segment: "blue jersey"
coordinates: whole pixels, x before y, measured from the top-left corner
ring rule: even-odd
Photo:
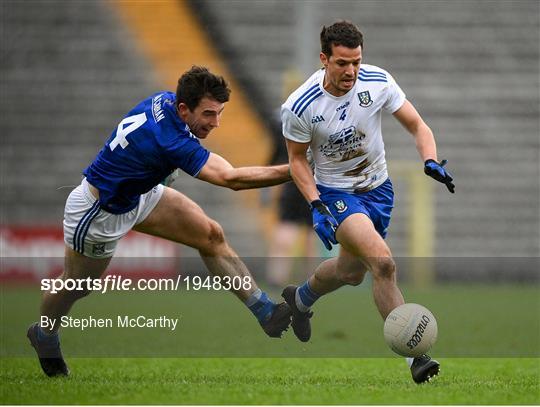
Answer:
[[[116,214],[128,212],[137,206],[140,195],[149,191],[178,168],[193,176],[197,176],[211,154],[200,143],[196,136],[190,132],[189,127],[178,116],[175,104],[175,94],[170,92],[162,92],[147,98],[130,111],[113,132],[93,162],[83,173],[89,182],[99,190],[100,205],[105,211]]]

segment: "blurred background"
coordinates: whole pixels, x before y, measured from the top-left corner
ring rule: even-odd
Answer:
[[[62,222],[64,201],[120,120],[140,100],[159,90],[174,90],[179,76],[196,63],[228,78],[233,92],[219,126],[204,144],[236,165],[261,165],[283,160],[283,141],[276,112],[291,90],[320,67],[318,38],[321,27],[343,18],[355,22],[365,34],[364,62],[384,68],[391,73],[437,135],[439,158],[447,159],[456,184],[456,194],[425,176],[412,139],[389,114],[383,121],[383,132],[396,201],[388,242],[396,258],[406,300],[427,305],[439,319],[440,339],[435,350],[445,356],[540,356],[540,298],[539,294],[540,246],[539,1],[430,1],[142,0],[133,1],[1,0],[0,123],[0,262],[1,356],[30,355],[31,349],[19,339],[38,312],[40,294],[36,284],[26,288],[11,282],[34,282],[62,271],[63,253]],[[163,355],[203,355],[390,356],[382,340],[382,323],[372,303],[368,282],[356,288],[346,288],[320,301],[312,344],[299,344],[289,334],[281,344],[269,343],[240,303],[221,293],[95,294],[74,307],[73,315],[107,315],[112,312],[169,313],[184,311],[180,333],[93,331],[64,330],[66,355],[143,355],[138,337],[158,343]],[[283,201],[279,188],[235,193],[182,175],[172,185],[196,201],[208,214],[222,224],[232,246],[247,261],[258,280],[278,286],[300,281],[326,256],[309,225],[282,221],[279,210],[298,202],[298,198]],[[134,277],[205,270],[192,249],[133,233],[121,241],[110,270]],[[271,296],[279,299],[279,291],[270,289]],[[199,338],[220,338],[220,343]]]
[[[141,99],[158,90],[174,90],[179,76],[194,64],[205,65],[230,80],[233,92],[220,126],[204,144],[236,165],[267,165],[275,149],[283,146],[276,112],[290,91],[318,68],[320,26],[345,18],[359,25],[365,36],[364,62],[380,66],[390,72],[435,132],[440,158],[447,158],[456,183],[456,195],[424,176],[412,139],[390,115],[382,123],[389,165],[396,192],[396,203],[388,240],[396,257],[479,258],[508,257],[537,259],[540,253],[539,1],[322,1],[248,0],[63,1],[0,1],[2,19],[1,98],[1,257],[62,256],[61,224],[65,199],[120,119]],[[318,245],[306,251],[292,238],[293,249],[271,247],[276,237],[278,191],[233,192],[182,176],[173,185],[200,204],[208,214],[222,224],[231,244],[242,257],[287,256],[327,256]],[[196,256],[192,250],[131,236],[119,250],[120,257],[138,254]],[[516,278],[537,278],[539,272],[528,264],[515,272]],[[299,240],[314,234],[307,227]]]

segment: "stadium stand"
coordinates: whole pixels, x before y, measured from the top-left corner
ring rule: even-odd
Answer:
[[[319,26],[345,16],[359,24],[366,36],[365,62],[388,68],[437,134],[441,156],[447,159],[456,178],[457,194],[451,197],[443,188],[433,187],[436,210],[436,256],[536,256],[540,255],[539,160],[539,3],[535,1],[505,2],[482,2],[379,1],[343,2],[228,1],[224,8],[218,0],[200,0],[191,4],[239,81],[249,92],[262,117],[281,104],[283,74],[295,66],[299,3],[310,3],[316,27],[313,31],[313,70],[317,67],[317,35]],[[94,156],[115,123],[136,101],[162,86],[159,78],[105,2],[69,2],[57,1],[2,1],[1,124],[0,166],[2,186],[0,200],[2,223],[60,224],[64,199],[69,191],[58,187],[78,184],[80,171]],[[181,187],[223,225],[231,241],[241,255],[260,255],[264,249],[256,222],[241,221],[250,217],[257,218],[257,212],[231,203],[234,193],[182,178]],[[407,209],[413,200],[408,193],[407,175],[394,173],[397,199],[390,243],[396,255],[407,255]],[[395,121],[387,119],[384,124],[390,162],[418,160],[412,142]]]
[[[131,32],[121,24],[114,10],[105,2],[11,1],[2,2],[2,28],[1,102],[1,169],[2,192],[0,198],[1,224],[46,225],[61,227],[64,201],[74,185],[80,182],[81,171],[89,164],[120,118],[141,99],[169,84],[174,87],[181,68],[177,68],[174,81],[166,81],[134,40]],[[174,185],[198,202],[210,215],[222,223],[233,246],[243,256],[264,254],[263,240],[252,238],[260,233],[257,222],[244,222],[245,216],[256,218],[248,208],[238,207],[238,199],[234,192],[211,186],[183,175]],[[182,252],[186,256],[195,255],[187,248]],[[190,66],[197,61],[190,58],[186,63]]]
[[[71,188],[57,190],[60,186],[75,185],[80,182],[80,173],[101,147],[114,125],[137,100],[155,89],[155,81],[147,74],[152,71],[137,55],[136,48],[122,37],[122,32],[103,6],[95,2],[51,2],[31,1],[25,2],[9,1],[2,4],[3,17],[1,97],[2,165],[2,185],[1,204],[3,212],[2,223],[41,222],[61,221],[63,214],[63,203]]]
[[[226,7],[220,7],[217,0],[191,1],[205,25],[243,83],[260,95],[264,94],[269,105],[261,110],[268,112],[282,104],[281,83],[284,73],[298,68],[299,43],[312,49],[312,71],[318,67],[318,30],[323,25],[344,17],[358,24],[365,34],[364,62],[380,66],[389,70],[432,127],[438,139],[440,157],[449,159],[449,167],[456,177],[457,193],[451,197],[444,189],[433,185],[437,242],[434,254],[438,256],[536,256],[540,255],[539,158],[539,3],[535,1],[506,2],[470,1],[437,2],[427,1],[333,1],[289,2],[270,0],[262,2],[228,1]],[[407,255],[407,208],[414,200],[407,192],[407,174],[394,173],[396,188],[396,208],[389,240],[395,255]],[[418,172],[422,170],[412,142],[396,121],[388,118],[383,122],[389,163],[417,160]],[[306,38],[298,39],[298,27],[303,21],[301,13],[310,13],[316,27]]]

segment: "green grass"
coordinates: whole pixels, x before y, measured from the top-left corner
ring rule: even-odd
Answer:
[[[69,361],[73,372],[69,378],[50,379],[41,374],[35,359],[3,359],[0,380],[2,403],[8,404],[316,404],[540,404],[539,385],[539,359],[442,359],[442,374],[429,385],[416,385],[412,382],[404,361],[399,358],[383,359],[271,359],[267,358],[249,359],[202,359],[198,358],[166,359],[74,359]]]
[[[108,294],[95,293],[76,304],[70,315],[77,317],[110,317],[114,319],[119,315],[169,316],[181,318],[175,331],[162,328],[149,329],[133,328],[93,328],[85,330],[66,328],[61,331],[63,347],[67,355],[81,357],[353,357],[359,358],[390,357],[394,355],[384,343],[382,331],[383,323],[373,303],[371,292],[367,284],[356,289],[348,287],[320,299],[314,309],[312,340],[307,344],[299,343],[290,331],[282,341],[269,340],[245,307],[228,292],[128,292]],[[443,286],[425,290],[403,289],[408,301],[426,305],[436,316],[439,329],[439,337],[433,351],[438,357],[540,357],[540,294],[537,286]],[[29,324],[38,318],[40,291],[36,289],[1,289],[0,294],[1,325],[0,336],[0,357],[34,356],[31,349],[23,338]],[[273,293],[273,298],[279,298],[278,293]]]
[[[267,338],[244,306],[229,293],[209,292],[182,292],[94,294],[77,304],[71,316],[158,315],[180,316],[179,328],[174,332],[161,329],[63,329],[61,334],[63,350],[72,371],[70,378],[50,379],[44,376],[24,335],[29,324],[37,319],[40,295],[38,289],[1,287],[0,296],[0,403],[5,404],[540,404],[540,299],[537,286],[436,286],[426,291],[402,287],[408,301],[424,304],[434,312],[439,324],[439,339],[431,354],[442,362],[442,374],[431,384],[418,386],[413,383],[403,358],[394,356],[382,340],[382,322],[375,309],[368,284],[355,289],[347,288],[322,299],[315,308],[313,338],[308,344],[299,343],[289,331],[281,341]]]

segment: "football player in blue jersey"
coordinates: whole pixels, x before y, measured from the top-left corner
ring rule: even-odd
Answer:
[[[432,132],[389,73],[379,67],[362,63],[363,35],[351,22],[341,21],[322,29],[320,59],[324,68],[316,72],[288,98],[282,107],[283,134],[286,140],[293,179],[311,207],[314,229],[329,250],[333,244],[340,244],[339,255],[322,263],[303,285],[286,287],[282,294],[293,311],[292,326],[297,337],[302,341],[309,341],[311,333],[310,320],[312,313],[309,308],[321,297],[345,285],[357,285],[361,283],[366,272],[370,271],[373,277],[373,297],[383,320],[395,308],[405,302],[396,282],[396,266],[385,238],[393,205],[393,190],[387,171],[381,127],[381,114],[383,110],[392,114],[413,136],[427,175],[444,184],[452,194],[454,187],[452,177],[444,167],[446,161],[438,161],[435,141]],[[439,371],[439,363],[425,356],[408,360],[414,381],[418,383],[427,381]],[[310,146],[316,168],[313,174],[305,154]]]
[[[202,67],[195,66],[180,77],[176,93],[166,92],[158,93],[141,102],[120,122],[95,159],[83,173],[85,177],[80,185],[72,191],[67,200],[64,213],[65,267],[61,279],[99,279],[107,268],[119,240],[132,229],[193,247],[198,250],[211,274],[215,276],[248,279],[252,282],[232,291],[255,316],[267,335],[278,338],[291,322],[291,310],[286,303],[276,304],[258,287],[245,265],[228,243],[220,225],[206,215],[203,209],[185,195],[159,183],[178,168],[199,179],[220,186],[237,190],[270,186],[291,180],[287,165],[234,168],[228,161],[202,147],[199,140],[207,137],[214,128],[218,127],[225,104],[229,99],[230,90],[225,80]],[[42,369],[48,376],[67,375],[69,370],[62,356],[58,335],[58,324],[42,328],[38,322],[29,327],[27,335],[39,358]],[[45,293],[41,306],[41,315],[47,317],[49,321],[60,321],[77,300],[89,294],[89,290],[63,290],[56,293]]]

